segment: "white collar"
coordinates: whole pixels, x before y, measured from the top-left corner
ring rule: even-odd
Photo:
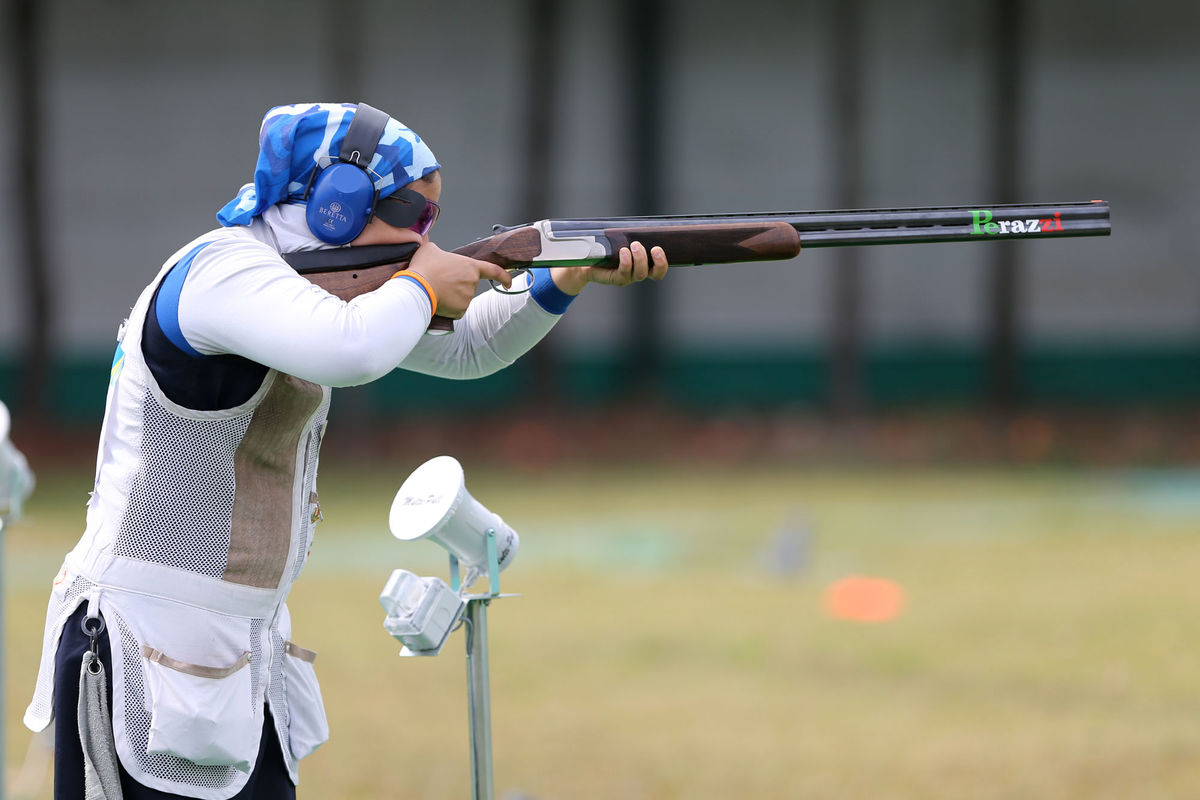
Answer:
[[[267,208],[250,223],[249,230],[254,237],[281,253],[327,249],[335,247],[320,240],[313,235],[306,221],[306,206],[302,204],[292,204],[280,203]]]

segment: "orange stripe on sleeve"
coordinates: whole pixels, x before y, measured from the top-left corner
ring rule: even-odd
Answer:
[[[402,270],[395,273],[391,278],[407,278],[413,280],[421,286],[428,296],[431,304],[432,311],[436,313],[438,305],[438,301],[436,293],[427,280],[419,274],[410,270]]]

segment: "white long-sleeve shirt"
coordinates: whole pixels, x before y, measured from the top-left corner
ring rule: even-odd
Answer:
[[[178,293],[177,331],[198,355],[233,354],[321,385],[340,387],[369,383],[397,367],[442,377],[461,379],[482,377],[509,365],[539,341],[559,319],[570,298],[557,290],[546,273],[539,275],[534,291],[513,295],[487,291],[475,298],[451,335],[425,335],[433,310],[425,290],[414,280],[392,279],[376,290],[346,302],[317,287],[286,264],[277,254],[318,244],[308,233],[301,206],[276,206],[248,227],[215,231],[213,244],[197,253]]]

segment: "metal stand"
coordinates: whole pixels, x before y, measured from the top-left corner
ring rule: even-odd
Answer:
[[[469,600],[464,618],[467,626],[466,643],[470,744],[471,800],[492,800],[494,794],[490,710],[490,692],[486,609],[491,600],[482,598]]]
[[[512,595],[501,595],[499,588],[499,572],[496,533],[491,528],[485,532],[488,558],[489,593],[469,596],[463,620],[466,627],[466,650],[470,744],[469,752],[472,800],[494,800],[494,787],[490,709],[490,692],[487,625],[487,607],[493,599]],[[450,555],[451,588],[458,592],[460,586],[458,559]]]

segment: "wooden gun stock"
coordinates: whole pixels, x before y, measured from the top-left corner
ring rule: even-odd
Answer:
[[[345,301],[379,288],[397,272],[405,268],[406,264],[398,262],[389,264],[363,268],[352,271],[322,272],[306,274],[305,277],[321,288]]]
[[[407,266],[416,247],[412,247],[404,257],[373,265],[342,268],[332,271],[302,271],[306,278],[327,291],[345,301],[379,288]],[[527,267],[540,252],[540,236],[536,230],[527,227],[509,230],[457,248],[452,252],[499,265],[507,269]],[[453,331],[453,319],[435,314],[431,320],[428,330]]]

